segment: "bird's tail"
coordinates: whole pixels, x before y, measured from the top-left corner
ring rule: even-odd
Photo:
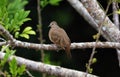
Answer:
[[[66,47],[65,50],[68,58],[72,58],[71,52],[70,51],[70,47]]]

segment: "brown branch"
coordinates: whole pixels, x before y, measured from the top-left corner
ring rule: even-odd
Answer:
[[[86,74],[86,73],[79,71],[69,69],[58,66],[51,65],[45,64],[41,62],[37,62],[26,59],[19,57],[15,56],[11,56],[9,59],[9,61],[11,61],[13,57],[14,58],[17,60],[18,65],[20,65],[25,64],[27,69],[36,71],[48,74],[60,77],[84,77]],[[0,52],[0,59],[3,59],[5,55],[5,53]],[[87,77],[97,77],[97,76],[89,74],[88,75],[87,73]]]
[[[40,43],[43,44],[44,40],[43,40],[42,27],[42,22],[41,11],[40,4],[40,0],[37,0],[37,6],[38,18],[38,25],[37,26],[39,34],[40,34],[39,39]],[[43,50],[41,50],[41,61],[44,62],[44,57],[45,55]],[[44,77],[45,77],[44,73],[43,76]]]

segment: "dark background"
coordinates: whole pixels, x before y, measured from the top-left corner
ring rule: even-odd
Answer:
[[[45,41],[46,44],[50,44],[51,43],[48,37],[48,33],[49,29],[48,26],[50,22],[54,20],[58,23],[60,27],[64,28],[72,42],[90,42],[95,41],[92,36],[97,33],[95,29],[90,26],[83,18],[83,17],[79,15],[73,7],[65,0],[59,3],[61,4],[58,6],[47,5],[41,12],[42,14],[43,33],[43,37]],[[49,56],[49,60],[55,65],[59,65],[63,67],[77,70],[86,72],[86,68],[85,66],[89,59],[92,49],[73,49],[75,50],[71,50],[72,55],[72,59],[69,60],[66,56],[66,53],[63,51],[62,50],[58,52],[54,51],[44,51],[46,55],[45,57]],[[92,65],[93,71],[92,75],[93,74],[97,75],[101,77],[120,77],[120,69],[118,65],[119,64],[117,58],[116,50],[114,49],[96,49],[97,52],[94,57],[97,58],[97,62],[96,63]],[[36,0],[28,0],[29,2],[26,6],[26,10],[30,10],[31,12],[29,16],[32,20],[25,23],[21,28],[23,28],[23,29],[27,26],[32,26],[35,31],[37,31],[37,27],[36,26],[38,21],[37,10],[37,4]],[[18,48],[16,55],[26,58],[36,61],[40,61],[40,51],[37,50]],[[38,32],[36,36],[31,36],[29,41],[22,38],[19,39],[19,40],[31,42],[35,43],[39,43],[38,36],[39,38]],[[107,2],[100,0],[99,0],[101,4],[104,8],[107,6]],[[37,72],[31,71],[35,77],[40,77],[41,74]],[[101,41],[106,41],[105,39],[101,37],[100,40]],[[111,10],[111,8],[109,11],[110,14]]]

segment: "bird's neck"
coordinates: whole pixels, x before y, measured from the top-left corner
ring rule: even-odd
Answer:
[[[58,26],[54,26],[56,27],[51,27],[54,28],[61,28]]]

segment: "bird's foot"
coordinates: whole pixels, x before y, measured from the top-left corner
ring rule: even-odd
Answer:
[[[58,46],[57,52],[59,52],[61,49],[62,48]]]

